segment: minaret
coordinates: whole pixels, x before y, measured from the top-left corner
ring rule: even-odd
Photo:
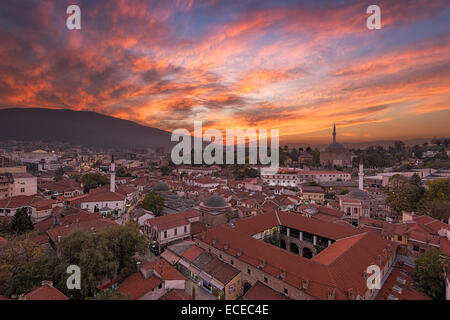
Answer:
[[[363,190],[364,187],[363,182],[364,176],[363,161],[361,156],[360,160],[359,169],[358,177],[359,175],[359,190]]]
[[[333,144],[336,143],[336,127],[334,122],[333,131]]]
[[[115,192],[115,167],[114,158],[114,154],[112,154],[112,158],[110,168],[110,192]]]

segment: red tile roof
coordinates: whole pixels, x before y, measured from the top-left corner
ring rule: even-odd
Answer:
[[[192,246],[183,253],[182,257],[191,262],[193,261],[200,255],[204,252],[204,250],[194,245],[195,246]]]
[[[160,298],[159,300],[192,300],[192,297],[183,290],[174,289],[169,291]]]
[[[157,274],[157,276],[158,276],[164,280],[185,280],[186,278],[177,270],[169,264],[166,260],[162,259],[159,259],[154,261],[146,263],[141,266],[141,269],[144,271],[154,270]]]
[[[342,238],[361,233],[362,231],[350,226],[329,222],[322,221],[306,217],[298,213],[277,211],[262,214],[254,217],[251,217],[234,222],[235,229],[240,232],[249,235],[253,235],[276,226],[283,226],[318,235],[332,240],[336,240]]]
[[[118,289],[117,292],[121,293],[129,297],[130,300],[137,300],[160,285],[163,282],[155,276],[152,276],[147,279],[144,278],[140,272],[136,272],[124,280]]]
[[[303,280],[307,280],[309,284],[306,293],[319,299],[327,299],[329,291],[334,290],[337,299],[347,299],[346,291],[351,288],[355,291],[355,298],[358,294],[363,295],[368,291],[364,274],[368,265],[377,264],[378,257],[384,264],[387,260],[382,254],[386,254],[388,258],[395,253],[397,245],[372,233],[358,233],[337,241],[311,260],[305,258],[261,241],[240,232],[227,225],[221,225],[196,238],[216,248],[234,256],[244,262],[257,268],[261,267],[263,271],[275,277],[279,277],[282,269],[284,274],[283,281],[299,289]]]
[[[375,300],[387,300],[391,295],[391,299],[395,297],[399,300],[429,300],[431,299],[421,292],[419,288],[416,287],[413,276],[414,270],[413,268],[406,265],[400,263],[396,263],[393,267],[391,273],[385,281],[383,286],[378,293]],[[397,290],[394,290],[394,286],[395,285]]]
[[[99,192],[101,193],[96,193],[90,194],[85,198],[82,201],[83,203],[90,202],[115,201],[124,201],[126,197],[125,195],[115,192]]]
[[[287,300],[287,298],[278,292],[265,285],[259,281],[257,281],[246,293],[243,297],[244,300],[255,300],[253,301],[262,300]]]
[[[47,231],[48,237],[54,242],[52,243],[57,243],[59,235],[63,239],[79,229],[85,232],[99,232],[105,229],[112,227],[118,226],[116,223],[109,219],[103,218],[105,219],[99,218],[97,219],[93,219],[81,221],[63,225]]]
[[[187,220],[189,219],[200,216],[200,212],[196,210],[187,210],[185,211],[176,213],[158,217],[152,218],[145,221],[145,224],[149,226],[155,226],[159,230],[165,230],[189,224],[190,222]]]
[[[27,294],[25,295],[25,299],[28,300],[69,300],[69,298],[56,288],[47,286],[42,286],[33,290]]]

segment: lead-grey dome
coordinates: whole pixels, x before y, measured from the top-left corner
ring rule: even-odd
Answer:
[[[228,206],[227,202],[226,201],[222,196],[216,194],[209,197],[204,204],[206,207],[215,208],[223,208]]]
[[[160,181],[162,182],[158,182],[153,189],[154,191],[158,191],[162,192],[169,191],[170,189],[167,183]]]
[[[328,146],[328,149],[345,149],[343,145],[337,142],[334,142]]]
[[[368,193],[362,190],[358,189],[353,189],[355,190],[350,191],[347,196],[354,199],[365,200],[370,199],[370,197]]]

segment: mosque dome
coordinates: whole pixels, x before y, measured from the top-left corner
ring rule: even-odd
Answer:
[[[170,189],[167,183],[161,181],[157,183],[153,189],[154,191],[163,192],[170,191]]]
[[[204,204],[204,206],[211,208],[223,208],[228,206],[228,204],[227,202],[222,196],[218,195],[213,195],[209,197]]]
[[[355,189],[351,191],[347,194],[347,197],[354,199],[362,200],[366,200],[370,199],[370,197],[368,193],[362,190],[358,189]]]
[[[328,149],[345,149],[343,145],[337,142],[334,142],[328,146]]]

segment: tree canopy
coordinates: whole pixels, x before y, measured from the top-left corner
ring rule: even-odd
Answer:
[[[444,266],[450,262],[448,258],[444,262],[440,256],[440,251],[436,249],[431,249],[424,252],[416,261],[415,276],[420,286],[424,292],[426,294],[430,297],[435,300],[439,300],[444,299],[445,295],[444,270]]]
[[[90,189],[92,189],[105,185],[109,183],[109,179],[108,176],[102,174],[97,172],[91,172],[86,174],[82,176],[82,181],[84,188],[84,193],[89,193]]]
[[[24,207],[17,210],[11,222],[11,231],[18,234],[22,234],[26,233],[26,232],[34,229],[34,227],[30,216],[28,213],[28,209]]]
[[[145,196],[145,197],[142,203],[142,207],[146,210],[151,211],[153,212],[155,216],[160,216],[162,212],[164,205],[164,198],[152,191]]]

